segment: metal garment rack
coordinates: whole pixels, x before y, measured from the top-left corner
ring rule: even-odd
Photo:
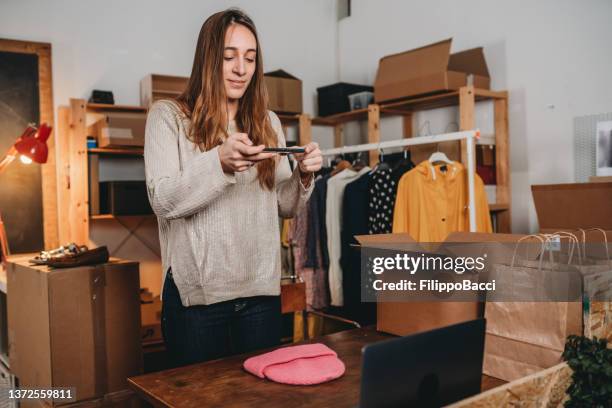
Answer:
[[[327,156],[376,150],[388,149],[389,148],[441,143],[441,142],[466,140],[467,160],[468,196],[468,208],[470,232],[476,232],[475,188],[475,175],[476,167],[474,150],[475,148],[475,139],[480,137],[480,130],[470,130],[464,131],[435,135],[401,139],[383,142],[362,144],[322,150],[322,155]]]

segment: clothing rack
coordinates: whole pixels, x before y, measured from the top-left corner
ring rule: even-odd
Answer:
[[[474,150],[475,148],[475,138],[480,138],[480,130],[475,130],[463,131],[443,134],[401,139],[383,142],[362,144],[322,150],[322,155],[327,156],[376,150],[388,149],[389,148],[440,143],[442,142],[466,140],[467,154],[468,201],[468,211],[470,232],[476,232],[475,193],[475,175],[476,167]]]

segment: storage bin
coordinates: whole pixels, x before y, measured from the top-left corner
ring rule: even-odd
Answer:
[[[368,91],[364,91],[358,93],[352,94],[348,96],[349,100],[350,110],[354,110],[366,108],[373,102],[374,96],[373,92]]]

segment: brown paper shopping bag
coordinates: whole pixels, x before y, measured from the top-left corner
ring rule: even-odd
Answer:
[[[582,330],[581,302],[532,301],[492,302],[486,301],[485,316],[487,320],[487,331],[485,344],[484,373],[488,375],[508,381],[514,380],[560,363],[566,337],[571,334],[580,334]],[[546,284],[556,271],[542,269],[543,262],[537,262],[535,266],[530,261],[516,262],[514,256],[511,265],[495,265],[495,272],[498,276],[512,274],[516,285],[511,290],[527,291],[525,300],[532,296],[540,301],[545,294],[541,286]],[[541,244],[540,257],[545,253],[547,238],[540,236],[527,236],[518,241],[533,239]],[[566,275],[558,275],[562,278]]]

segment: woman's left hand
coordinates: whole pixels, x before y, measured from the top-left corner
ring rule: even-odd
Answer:
[[[298,153],[294,154],[295,159],[297,160],[302,182],[303,185],[308,188],[312,179],[312,174],[321,169],[322,163],[322,155],[317,142],[312,142],[304,146],[305,153]]]
[[[317,142],[312,142],[304,146],[305,153],[298,153],[294,155],[298,163],[300,171],[303,177],[301,178],[309,177],[313,173],[321,169],[322,163],[322,155]]]

